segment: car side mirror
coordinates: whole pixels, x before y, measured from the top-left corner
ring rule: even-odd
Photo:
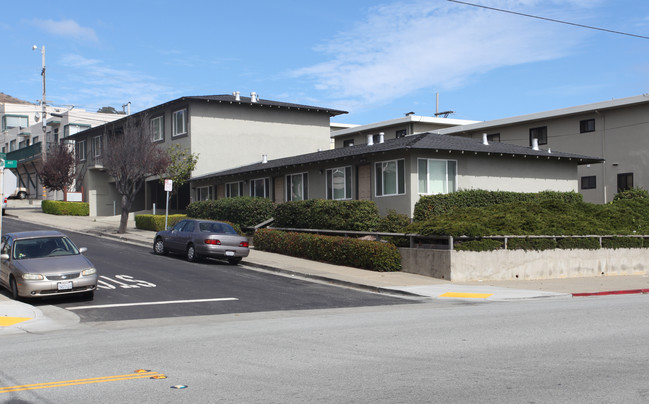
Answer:
[[[87,252],[87,248],[86,247],[82,247],[80,248],[79,249],[79,253],[83,253]]]
[[[3,260],[7,260],[9,259],[9,255],[7,254],[0,254],[0,259]]]

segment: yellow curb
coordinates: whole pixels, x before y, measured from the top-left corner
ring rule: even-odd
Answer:
[[[448,292],[439,296],[439,297],[460,298],[481,298],[485,299],[493,295],[494,294],[474,293],[466,293],[452,292]]]
[[[25,321],[30,320],[33,318],[21,317],[0,317],[0,326],[10,326]]]

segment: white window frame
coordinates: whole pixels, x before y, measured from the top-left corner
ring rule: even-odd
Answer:
[[[378,162],[375,163],[375,197],[385,197],[401,195],[406,195],[405,159],[396,159],[394,160],[390,160]],[[394,164],[395,168],[395,193],[385,193],[384,173],[390,164]]]
[[[162,116],[158,116],[151,118],[150,122],[152,142],[156,142],[164,140],[164,116],[160,115]]]
[[[5,114],[2,118],[2,130],[7,130],[13,128],[25,128],[29,127],[29,115]],[[18,121],[20,122],[8,124],[8,120],[12,121],[12,118],[20,120]],[[23,127],[22,123],[26,124]]]
[[[174,111],[172,115],[172,136],[179,136],[187,134],[187,107],[179,110]],[[178,122],[180,115],[182,126],[179,131],[178,125],[179,121]]]
[[[422,158],[417,158],[418,184],[418,193],[422,195],[445,194],[457,191],[458,187],[457,180],[458,176],[457,171],[458,164],[457,160],[434,159]],[[431,161],[438,162],[444,162],[445,172],[443,182],[443,192],[432,192],[430,189],[431,173],[429,168]],[[426,176],[423,184],[425,189],[422,189],[422,171],[421,162],[425,161],[426,163]],[[452,185],[452,189],[449,189],[449,174],[452,174],[453,178]]]
[[[9,151],[15,151],[16,149],[16,145],[17,143],[15,139],[14,140],[10,140],[9,145]]]
[[[91,128],[91,125],[87,124],[76,124],[72,123],[74,124],[68,124],[64,126],[64,138],[75,134],[87,129]],[[71,129],[75,129],[74,131]]]
[[[197,201],[213,200],[213,187],[211,186],[201,186],[196,188],[196,197]]]
[[[226,198],[230,198],[243,196],[243,183],[242,181],[239,181],[235,182],[225,183]],[[232,192],[235,188],[236,186],[236,195]]]
[[[93,157],[100,157],[102,152],[102,135],[93,137],[92,149]]]
[[[256,197],[269,198],[270,196],[270,192],[269,194],[270,188],[270,179],[267,177],[263,178],[260,178],[254,179],[250,181],[250,196],[252,197]],[[260,182],[263,184],[263,195],[257,195],[256,192],[256,184]]]
[[[308,173],[303,172],[299,173],[286,175],[285,188],[286,192],[286,200],[291,201],[308,200]],[[298,176],[301,180],[300,187],[300,191],[301,199],[294,198],[292,190],[293,188],[293,178],[298,178]]]
[[[345,166],[343,167],[339,167],[328,169],[326,171],[326,198],[332,200],[347,200],[352,199],[352,166]],[[335,179],[334,175],[337,171],[341,171],[343,175],[343,181],[342,185],[343,197],[336,197],[335,184]]]
[[[85,140],[80,140],[76,142],[75,143],[78,161],[85,161],[86,159],[86,140],[84,139]]]

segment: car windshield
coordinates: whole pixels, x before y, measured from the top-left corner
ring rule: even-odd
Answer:
[[[224,223],[220,223],[200,222],[199,225],[200,232],[210,233],[225,234],[238,234],[229,224]]]
[[[13,259],[23,259],[38,258],[58,256],[74,255],[79,254],[79,252],[75,245],[66,237],[54,236],[52,237],[46,237],[30,239],[17,240],[14,242],[13,253]]]

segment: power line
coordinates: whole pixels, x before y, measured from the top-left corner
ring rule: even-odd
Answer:
[[[475,4],[456,0],[448,0],[448,1],[461,4],[482,8],[521,16],[543,20],[553,22],[585,28],[607,32],[616,34],[629,36],[644,39],[649,39],[649,36],[645,36],[634,34],[602,28],[580,24],[549,18],[507,10]]]

